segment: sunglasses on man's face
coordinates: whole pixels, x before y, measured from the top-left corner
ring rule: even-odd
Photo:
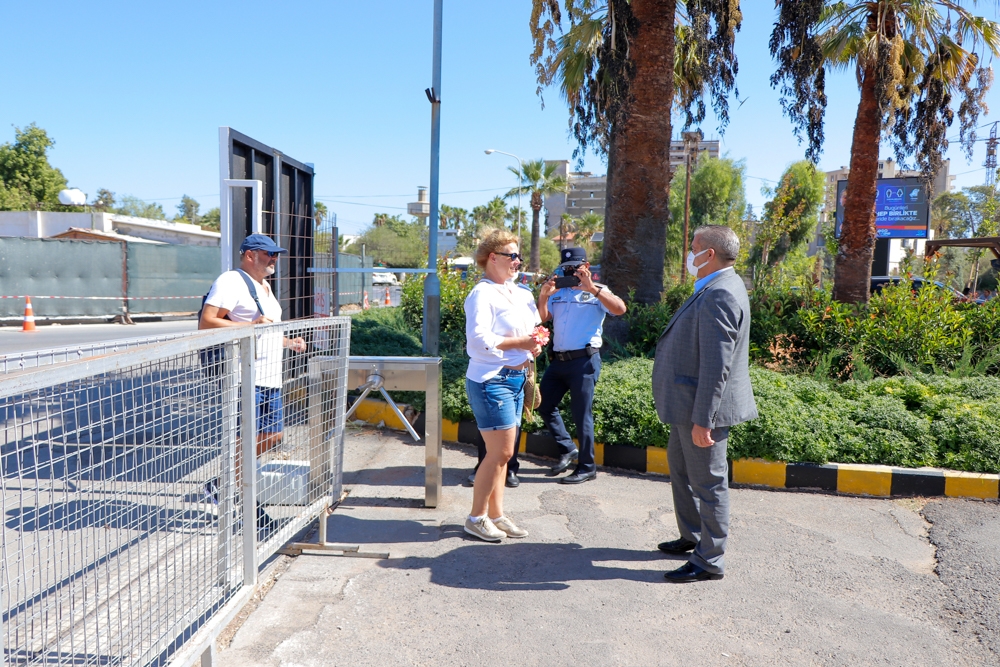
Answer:
[[[510,253],[497,252],[496,254],[502,256],[509,257],[513,261],[524,261],[524,256],[516,252]]]
[[[269,258],[273,258],[277,257],[280,253],[279,252],[275,252],[259,250],[258,252],[265,252]]]

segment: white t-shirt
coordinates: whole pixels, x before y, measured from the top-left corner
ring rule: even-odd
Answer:
[[[251,322],[259,316],[258,308],[243,278],[238,271],[232,270],[221,274],[213,284],[205,303],[229,311],[229,319],[238,322]],[[279,331],[270,331],[259,335],[256,340],[255,385],[276,388],[282,387],[282,362],[283,334]],[[274,322],[281,322],[281,306],[267,283],[259,283],[251,277],[260,305],[264,310],[263,315]]]
[[[497,375],[504,366],[519,366],[532,357],[527,350],[517,349],[500,350],[496,347],[507,337],[518,337],[528,335],[541,322],[532,292],[517,286],[511,281],[499,284],[483,279],[471,291],[464,303],[466,318],[467,352],[470,358],[466,377],[476,382],[483,382]]]

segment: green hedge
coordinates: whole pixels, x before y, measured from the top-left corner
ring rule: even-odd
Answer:
[[[772,371],[755,364],[750,370],[760,418],[733,428],[729,452],[733,458],[754,457],[791,462],[875,463],[905,467],[938,466],[964,471],[1000,473],[1000,378],[989,376],[957,378],[908,370],[906,375],[839,382],[799,374]],[[605,362],[594,400],[596,440],[610,444],[665,447],[670,429],[659,422],[653,406],[651,388],[652,359],[637,357]],[[947,341],[940,341],[925,327],[896,332],[867,315],[867,323],[830,323],[830,331],[813,330],[831,338],[851,333],[855,345],[866,343],[870,360],[880,356],[892,364],[897,352],[871,340],[890,331],[898,349],[907,349],[919,359],[928,343],[910,339],[929,338],[937,351],[927,351],[928,366],[958,366],[963,352]],[[353,317],[352,354],[420,356],[421,343],[399,309],[376,309]],[[452,421],[472,421],[464,384],[467,360],[453,319],[450,330],[442,334],[443,380],[443,416]],[[934,311],[946,313],[936,326],[945,326],[957,311],[970,332],[963,345],[991,346],[1000,333],[1000,307],[957,307]],[[770,305],[778,321],[794,322],[808,342],[807,314],[827,314],[825,301],[807,299],[789,290],[778,306]],[[423,410],[424,396],[418,392],[394,392],[394,397]],[[523,425],[528,433],[543,427],[537,414]],[[568,395],[561,406],[568,427],[572,430]],[[874,302],[875,312],[886,314],[893,301]],[[779,328],[771,319],[761,317],[761,326]],[[906,293],[891,295],[897,304],[907,297]]]

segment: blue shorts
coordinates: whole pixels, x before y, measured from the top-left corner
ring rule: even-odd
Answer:
[[[466,378],[466,388],[469,401],[479,430],[484,431],[514,429],[520,424],[523,405],[523,391],[526,378],[526,370],[515,370],[504,368],[499,374],[481,383]]]
[[[257,433],[279,433],[283,431],[283,408],[281,392],[281,388],[255,386],[255,398],[257,425]]]

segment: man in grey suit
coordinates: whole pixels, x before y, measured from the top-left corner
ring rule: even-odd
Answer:
[[[675,313],[658,341],[652,377],[654,401],[660,421],[670,424],[668,460],[679,539],[659,544],[660,550],[671,555],[692,552],[686,565],[665,574],[667,581],[681,583],[723,578],[724,555],[729,525],[729,502],[727,450],[729,427],[758,416],[748,372],[748,354],[750,321],[749,302],[743,281],[732,269],[739,251],[739,239],[729,227],[711,225],[695,230],[691,252],[686,259],[689,272],[697,277],[694,294]]]

